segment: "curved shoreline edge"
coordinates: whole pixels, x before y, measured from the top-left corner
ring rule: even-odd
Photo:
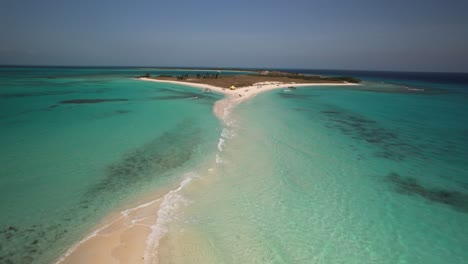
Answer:
[[[236,90],[232,90],[207,84],[178,81],[166,80],[160,80],[152,78],[142,77],[135,78],[144,81],[163,83],[171,83],[203,89],[209,89],[215,92],[225,95],[226,97],[216,102],[213,108],[214,113],[222,122],[226,115],[226,108],[230,108],[263,92],[278,89],[287,88],[291,86],[298,87],[321,86],[355,86],[360,84],[346,82],[340,83],[297,83],[293,82],[289,83],[273,82],[262,82],[253,84],[253,85],[236,88]]]
[[[152,78],[140,77],[135,79],[146,81],[156,82],[163,83],[171,83],[194,87],[197,88],[214,90],[216,92],[226,95],[236,95],[240,97],[244,100],[249,98],[259,93],[271,90],[283,88],[287,88],[290,86],[300,87],[317,86],[355,86],[360,84],[346,82],[340,83],[332,83],[328,82],[324,83],[297,83],[293,82],[289,83],[273,82],[274,81],[268,82],[269,81],[254,84],[250,86],[239,87],[235,90],[229,90],[229,89],[211,85],[207,84],[187,82],[180,81],[164,80],[160,80]]]
[[[180,185],[163,187],[151,195],[137,202],[123,210],[106,217],[93,230],[69,248],[56,260],[55,264],[80,263],[85,259],[90,258],[101,263],[114,263],[116,260],[135,263],[158,263],[158,248],[162,238],[168,231],[166,226],[169,222],[174,209],[184,205],[183,197],[178,193],[191,181],[199,176],[190,174],[185,175]],[[244,101],[252,98],[260,93],[276,89],[287,88],[291,86],[299,87],[314,86],[354,86],[360,84],[348,83],[292,83],[264,82],[231,90],[211,85],[205,84],[147,78],[141,77],[137,80],[165,83],[171,83],[203,89],[209,89],[213,92],[223,94],[225,97],[215,102],[213,109],[213,113],[225,126],[229,126],[228,117],[232,108]],[[223,140],[221,135],[217,150],[221,151],[220,146]],[[216,163],[222,162],[217,152],[216,157]],[[210,168],[208,174],[214,169]]]

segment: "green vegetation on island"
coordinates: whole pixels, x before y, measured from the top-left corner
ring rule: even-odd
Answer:
[[[138,77],[154,78],[164,80],[173,80],[190,82],[195,83],[203,83],[228,88],[232,85],[239,87],[252,85],[255,83],[269,81],[274,81],[286,83],[359,83],[362,81],[354,77],[346,76],[331,76],[307,75],[298,73],[277,71],[257,70],[251,74],[239,75],[223,75],[221,71],[214,72],[207,72],[203,74],[198,73],[193,75],[186,74],[175,76],[165,74],[161,74],[157,77],[153,77],[148,73]]]
[[[340,82],[359,83],[362,81],[361,80],[357,78],[348,76],[329,76],[311,75],[307,75],[296,73],[287,72],[273,71],[261,71],[260,73],[255,75],[263,76],[276,77],[284,77],[293,79],[308,80],[306,81],[318,82],[322,81],[331,82]]]

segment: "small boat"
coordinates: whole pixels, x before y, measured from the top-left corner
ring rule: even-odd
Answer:
[[[287,87],[290,89],[296,89],[296,87],[292,86]]]

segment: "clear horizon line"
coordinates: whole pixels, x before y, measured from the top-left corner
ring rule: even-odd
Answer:
[[[245,70],[321,70],[340,71],[375,72],[395,72],[418,73],[445,73],[464,74],[468,74],[468,72],[458,71],[432,71],[410,70],[400,70],[378,69],[350,69],[328,68],[303,68],[293,67],[289,68],[271,67],[272,68],[264,67],[249,67],[227,66],[169,66],[129,65],[124,66],[110,65],[63,65],[30,64],[0,64],[0,67],[45,67],[68,68],[144,68],[167,69],[222,69]]]

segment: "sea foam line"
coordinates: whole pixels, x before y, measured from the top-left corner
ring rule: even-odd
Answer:
[[[219,164],[224,162],[222,158],[220,156],[218,152],[215,157],[216,157],[216,161],[215,159],[216,163],[218,163]]]
[[[236,136],[234,131],[235,125],[235,120],[229,116],[231,116],[232,108],[242,101],[232,96],[228,97],[220,100],[215,103],[213,110],[217,117],[223,122],[224,126],[220,135],[218,142],[217,147],[219,151],[215,157],[216,164],[225,163],[225,161],[221,156],[226,144],[226,141]]]
[[[157,264],[158,262],[157,256],[160,239],[168,232],[167,224],[172,221],[175,215],[178,208],[182,205],[186,205],[190,202],[181,195],[177,193],[181,190],[195,178],[199,176],[194,173],[189,173],[186,178],[182,181],[177,189],[172,190],[165,195],[159,207],[157,214],[157,219],[155,224],[151,226],[151,232],[148,236],[146,242],[146,247],[144,253],[144,264]]]
[[[225,128],[223,128],[221,135],[221,137],[228,139],[232,138],[236,135],[235,134],[232,130]]]
[[[177,189],[172,190],[163,197],[124,211],[120,212],[121,216],[109,223],[95,230],[66,251],[55,264],[60,264],[68,257],[81,245],[94,237],[99,235],[100,232],[123,218],[128,217],[130,213],[137,210],[151,205],[163,199],[158,209],[156,224],[150,227],[152,231],[147,238],[144,256],[145,263],[150,263],[151,259],[154,259],[153,264],[157,264],[157,247],[158,249],[160,239],[168,232],[166,225],[171,221],[180,204],[187,205],[190,201],[185,200],[181,195],[177,194],[180,190],[190,182],[194,178],[199,176],[195,174],[189,174],[181,183]],[[232,108],[242,101],[235,98],[229,97],[216,102],[222,105],[222,116],[218,115],[225,125],[232,127],[236,121],[228,118],[231,113]],[[235,134],[231,131],[225,128],[224,127],[218,142],[218,150],[222,152],[226,139],[232,138]],[[131,226],[132,226],[149,218],[149,217],[133,220]],[[224,162],[218,153],[216,156],[216,163],[220,163]],[[220,113],[215,110],[215,113]]]
[[[78,247],[94,237],[98,236],[101,231],[109,227],[113,224],[122,219],[128,217],[130,213],[136,210],[147,207],[161,200],[163,198],[159,198],[140,205],[139,206],[121,211],[120,214],[121,216],[107,224],[95,230],[88,235],[70,248],[56,261],[56,264],[60,264],[61,263],[75,251]],[[132,220],[132,226],[138,222],[142,219]]]
[[[222,152],[224,147],[225,141],[226,140],[220,137],[218,142],[217,147],[220,152]]]

